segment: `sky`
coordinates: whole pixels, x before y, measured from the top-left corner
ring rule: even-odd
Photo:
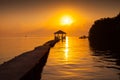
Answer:
[[[113,17],[117,15],[120,11],[120,0],[0,0],[0,37],[13,36],[26,36],[24,35],[31,36],[52,36],[54,32],[61,29],[62,30],[68,33],[69,36],[74,36],[87,35],[90,28],[94,22],[95,20],[106,17]],[[73,22],[71,25],[62,25],[62,23],[60,21],[63,16],[70,16]]]

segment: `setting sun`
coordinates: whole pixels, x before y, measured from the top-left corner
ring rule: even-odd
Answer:
[[[69,16],[63,16],[61,19],[61,24],[64,25],[71,25],[73,23],[73,19]]]

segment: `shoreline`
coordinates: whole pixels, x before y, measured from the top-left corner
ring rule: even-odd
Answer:
[[[49,54],[50,48],[54,46],[59,40],[50,40],[48,41],[42,45],[34,48],[34,50],[23,53],[20,55],[0,65],[0,79],[9,80],[40,80],[41,76],[40,78],[40,75],[45,64],[47,60],[47,58]]]

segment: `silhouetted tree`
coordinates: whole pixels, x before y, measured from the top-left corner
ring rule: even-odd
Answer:
[[[109,18],[102,18],[98,20],[96,20],[92,26],[89,31],[89,39],[91,47],[95,49],[104,50],[119,51],[120,51],[120,13],[115,17],[111,18],[107,17]]]

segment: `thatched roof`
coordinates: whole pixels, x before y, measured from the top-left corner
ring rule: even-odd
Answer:
[[[61,30],[58,31],[53,34],[65,34],[67,33]]]

